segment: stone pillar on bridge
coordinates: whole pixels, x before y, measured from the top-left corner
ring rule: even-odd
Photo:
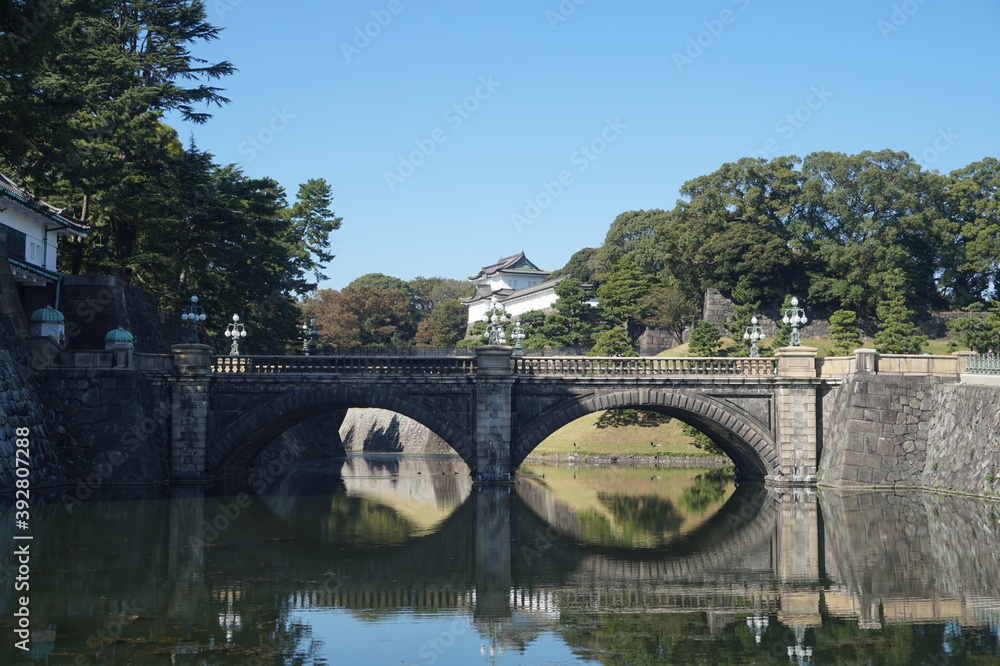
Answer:
[[[171,350],[174,356],[176,379],[172,385],[171,408],[171,449],[170,470],[172,480],[199,480],[205,478],[209,400],[209,381],[211,376],[210,359],[211,347],[200,344],[180,344],[172,346]]]
[[[513,475],[510,468],[512,437],[512,387],[514,380],[511,365],[511,348],[500,346],[483,346],[477,348],[477,373],[475,379],[476,411],[475,434],[476,456],[473,481],[479,484],[513,484]]]
[[[777,441],[780,473],[767,477],[767,481],[780,485],[815,485],[817,480],[819,425],[817,414],[819,380],[817,378],[816,364],[817,348],[799,346],[779,348],[775,352],[778,362],[777,374],[779,381],[776,398],[777,424]]]

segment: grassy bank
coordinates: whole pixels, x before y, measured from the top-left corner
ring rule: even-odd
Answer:
[[[538,453],[575,453],[601,455],[673,455],[693,456],[706,455],[704,451],[693,446],[692,438],[682,433],[680,421],[675,420],[655,426],[628,426],[613,428],[597,428],[596,423],[603,412],[595,412],[570,423],[551,435],[534,450]]]

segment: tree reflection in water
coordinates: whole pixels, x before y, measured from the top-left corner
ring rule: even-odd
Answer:
[[[66,511],[57,496],[33,509],[31,604],[37,661],[83,663],[278,664],[421,662],[462,663],[594,660],[610,664],[699,663],[789,664],[789,650],[810,653],[813,664],[996,663],[1000,658],[1000,555],[994,503],[979,498],[939,497],[926,493],[780,492],[708,472],[653,469],[545,470],[545,478],[521,474],[515,490],[472,490],[451,461],[421,462],[404,457],[397,466],[350,460],[339,483],[319,469],[288,475],[272,494],[250,497],[248,502],[191,488],[147,492],[119,491]],[[8,556],[0,604],[10,618],[15,608]],[[0,524],[10,540],[14,506],[0,506]],[[590,517],[606,532],[586,538]]]

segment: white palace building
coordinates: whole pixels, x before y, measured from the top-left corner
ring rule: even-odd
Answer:
[[[469,280],[475,283],[476,291],[474,295],[461,301],[469,307],[468,320],[469,324],[482,320],[484,313],[490,308],[491,298],[495,295],[498,303],[502,304],[508,314],[515,317],[533,310],[549,311],[558,298],[553,288],[562,281],[564,277],[548,280],[550,272],[540,269],[527,258],[523,251],[516,255],[499,259],[496,263],[482,268],[477,274],[469,276]]]

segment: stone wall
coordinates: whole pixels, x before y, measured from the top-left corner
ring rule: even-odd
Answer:
[[[864,486],[929,488],[977,495],[1000,494],[1000,484],[995,481],[1000,472],[1000,388],[946,383],[937,378],[884,375],[855,375],[822,397],[823,435],[819,483],[837,487]]]
[[[407,417],[390,411],[378,409],[349,409],[340,428],[340,437],[347,452],[399,452],[437,454],[455,454],[454,449],[426,427]]]
[[[170,353],[170,346],[183,340],[179,315],[160,309],[155,296],[126,284],[121,279],[110,276],[93,276],[67,275],[63,278],[62,291],[59,308],[66,318],[67,343],[70,349],[104,349],[104,337],[109,332],[120,325],[135,336],[135,350],[141,353]]]
[[[61,369],[39,375],[39,396],[53,412],[56,425],[52,440],[65,474],[60,483],[83,484],[93,490],[102,485],[147,484],[164,482],[169,479],[169,439],[170,435],[169,396],[166,387],[152,386],[145,376],[137,371],[98,369]]]
[[[930,396],[930,413],[933,417],[927,432],[927,448],[926,465],[920,481],[923,487],[995,496],[1000,495],[1000,387],[959,385],[939,385]]]
[[[57,483],[63,476],[59,458],[54,452],[50,442],[52,418],[39,396],[36,384],[25,362],[29,354],[26,338],[28,328],[6,256],[4,238],[0,234],[0,491],[13,492],[15,479],[15,453],[18,428],[23,435],[27,431],[31,487]]]

